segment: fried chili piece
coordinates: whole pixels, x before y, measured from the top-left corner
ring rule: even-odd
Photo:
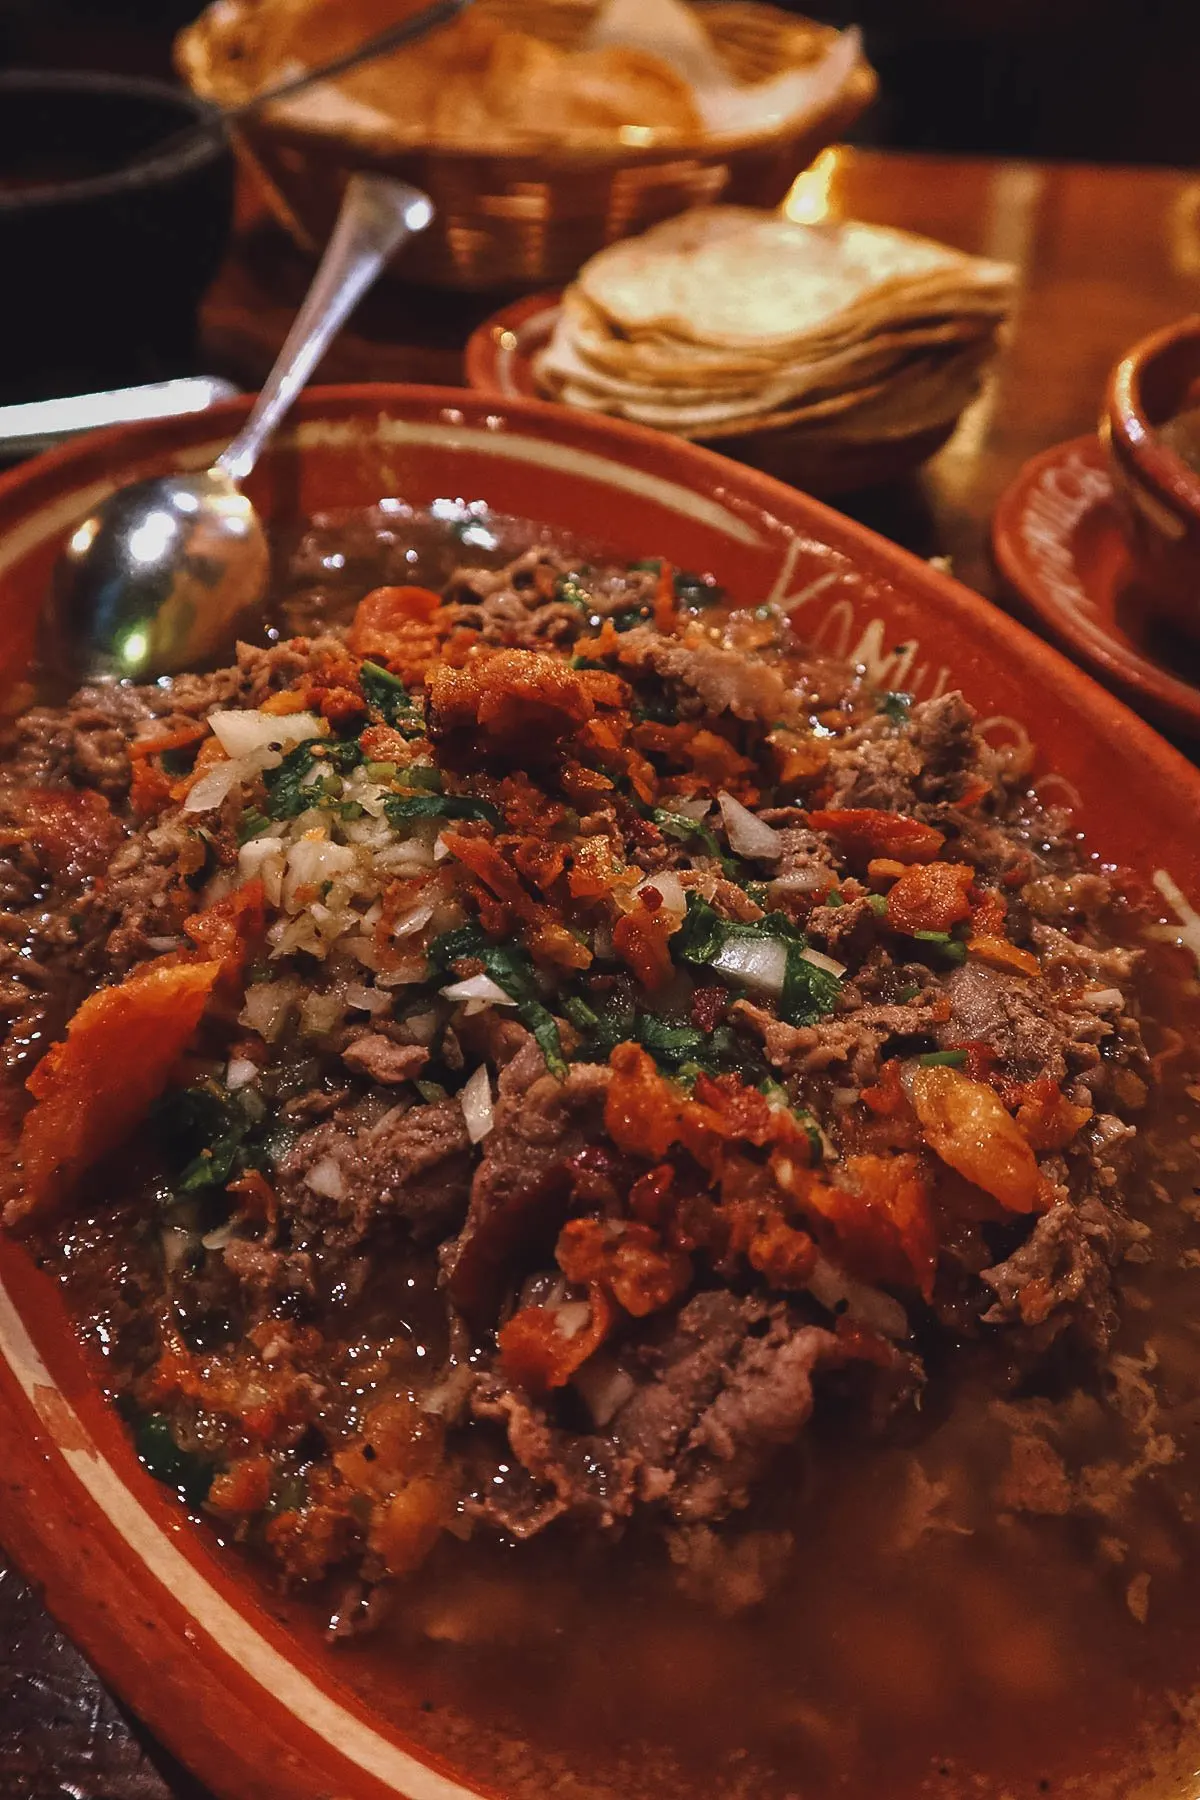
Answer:
[[[68,1023],[66,1039],[50,1048],[26,1083],[36,1102],[24,1119],[15,1159],[16,1189],[5,1205],[3,1219],[11,1227],[62,1205],[81,1176],[128,1137],[166,1087],[179,1058],[190,1043],[223,969],[217,959],[139,970],[117,986],[98,989],[85,1000]]]
[[[589,1289],[587,1321],[572,1333],[563,1329],[559,1310],[535,1305],[522,1308],[498,1331],[499,1358],[508,1378],[536,1397],[563,1386],[604,1341],[612,1327],[613,1307],[604,1292],[597,1287]]]
[[[969,865],[941,862],[910,865],[905,868],[888,893],[886,917],[889,925],[897,931],[908,933],[925,930],[943,932],[971,915],[971,907],[968,895],[975,878],[975,870]]]
[[[273,1467],[267,1455],[256,1453],[237,1459],[214,1477],[205,1502],[207,1509],[229,1517],[250,1516],[259,1513],[267,1506],[270,1496]]]
[[[251,945],[262,935],[265,925],[265,896],[262,882],[256,879],[243,885],[221,900],[184,921],[184,931],[204,958],[219,961],[225,979],[232,979],[241,973]]]
[[[588,968],[592,959],[590,950],[564,926],[550,907],[530,894],[497,845],[491,839],[444,832],[442,841],[451,855],[472,873],[488,892],[501,902],[526,928],[526,942],[535,954],[561,967],[572,969]]]
[[[833,836],[850,861],[864,865],[873,857],[887,857],[906,865],[930,863],[936,858],[946,840],[942,832],[907,815],[866,808],[813,810],[807,815],[810,828]]]
[[[912,1082],[911,1098],[927,1143],[940,1159],[993,1197],[1009,1212],[1028,1213],[1039,1208],[1041,1181],[1035,1155],[1021,1129],[992,1088],[949,1066],[919,1068]]]

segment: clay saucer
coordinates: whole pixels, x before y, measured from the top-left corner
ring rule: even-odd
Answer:
[[[1001,498],[993,517],[993,548],[1003,576],[1049,634],[1075,658],[1143,713],[1170,731],[1192,739],[1200,739],[1200,650],[1156,618],[1145,589],[1138,581],[1122,530],[1107,458],[1098,438],[1089,436],[1067,441],[1029,460]]]

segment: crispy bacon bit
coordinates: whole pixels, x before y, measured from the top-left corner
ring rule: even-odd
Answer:
[[[930,863],[938,855],[945,841],[944,833],[907,815],[866,808],[814,810],[807,815],[811,829],[832,834],[850,860],[865,866],[874,857],[886,857],[904,864]]]
[[[973,934],[980,937],[1003,937],[1007,911],[1006,901],[997,888],[987,888],[982,891],[971,913]]]
[[[172,781],[157,765],[147,759],[137,759],[132,762],[129,796],[131,809],[139,819],[147,819],[167,804],[172,796]]]
[[[429,590],[411,587],[384,587],[367,594],[359,604],[347,637],[348,647],[355,657],[380,661],[407,683],[422,681],[427,667],[439,657],[447,631],[440,596]]]
[[[937,1240],[930,1197],[916,1155],[902,1153],[889,1156],[866,1154],[848,1157],[840,1167],[837,1186],[814,1176],[799,1183],[795,1197],[828,1241],[830,1250],[851,1274],[863,1280],[916,1289],[927,1300],[931,1297],[936,1268]]]
[[[769,734],[767,741],[774,757],[777,782],[782,787],[791,787],[813,779],[824,771],[829,761],[829,743],[813,734],[807,735],[785,728],[779,728]]]
[[[666,1248],[655,1230],[639,1220],[610,1223],[593,1219],[568,1220],[559,1237],[555,1253],[560,1268],[572,1283],[600,1287],[629,1315],[640,1318],[665,1306],[685,1290],[693,1277],[690,1259],[682,1252]]]
[[[557,1310],[540,1306],[523,1307],[500,1330],[497,1336],[501,1363],[509,1379],[536,1396],[564,1386],[602,1343],[612,1327],[613,1307],[604,1292],[598,1286],[589,1290],[589,1322],[569,1337],[561,1328]]]
[[[227,1184],[226,1192],[241,1202],[241,1211],[245,1216],[273,1223],[278,1215],[278,1200],[275,1190],[260,1170],[247,1170]]]
[[[992,1088],[949,1066],[919,1068],[912,1082],[912,1101],[928,1145],[944,1162],[998,1200],[1008,1211],[1025,1214],[1038,1208],[1040,1179],[1036,1159],[1027,1139]]]
[[[800,1290],[807,1285],[817,1262],[817,1246],[809,1233],[788,1223],[779,1207],[750,1200],[733,1200],[720,1208],[720,1217],[729,1227],[729,1252],[744,1257],[751,1267],[764,1276],[771,1287],[783,1290]]]
[[[17,1189],[4,1208],[4,1222],[11,1227],[60,1205],[85,1171],[122,1143],[166,1087],[177,1061],[191,1040],[222,970],[218,960],[139,970],[117,986],[98,989],[84,1001],[68,1024],[66,1040],[51,1046],[26,1083],[37,1101],[25,1117],[16,1157]]]
[[[262,1454],[255,1454],[237,1459],[214,1477],[206,1501],[208,1509],[227,1516],[250,1515],[261,1511],[267,1505],[270,1495],[272,1469],[268,1457]]]
[[[1040,965],[1032,953],[1021,949],[1004,938],[990,935],[975,935],[966,940],[967,955],[993,969],[1030,976],[1040,975]]]
[[[610,1058],[613,1075],[606,1098],[605,1128],[617,1147],[659,1162],[679,1137],[685,1100],[681,1092],[660,1075],[650,1055],[638,1044],[628,1043],[615,1047]]]
[[[898,931],[909,933],[923,930],[948,931],[953,925],[970,916],[971,909],[968,894],[975,878],[975,870],[969,865],[941,862],[934,862],[907,867],[888,893],[886,915],[889,924]]]
[[[1051,1077],[1044,1076],[1019,1088],[1009,1098],[1019,1100],[1016,1122],[1035,1152],[1059,1151],[1067,1146],[1092,1116],[1092,1107],[1070,1103]]]
[[[130,761],[141,761],[197,744],[207,736],[208,728],[202,721],[189,720],[176,727],[134,739],[129,746]]]
[[[679,918],[663,907],[654,889],[640,893],[634,907],[617,921],[613,931],[613,942],[616,953],[629,967],[642,985],[651,991],[661,988],[673,977],[673,966],[668,945],[670,936],[679,928]],[[650,905],[652,895],[658,906]]]
[[[899,1059],[891,1058],[882,1064],[877,1085],[862,1090],[860,1098],[871,1111],[882,1117],[892,1117],[904,1111],[909,1102],[901,1079],[901,1065]]]
[[[625,697],[625,684],[605,671],[573,670],[559,657],[535,651],[508,649],[476,654],[462,669],[439,664],[427,676],[431,737],[445,748],[469,753],[473,763],[481,756],[521,763],[541,763],[558,754],[563,740],[574,736],[595,714],[597,704],[616,705]]]
[[[641,870],[629,871],[616,857],[612,841],[605,834],[579,840],[573,848],[573,866],[568,877],[568,887],[572,897],[579,899],[601,898],[620,885],[633,883],[640,878]]]
[[[123,834],[120,823],[114,818],[107,800],[92,789],[67,790],[33,789],[22,793],[22,811],[25,836],[34,845],[46,869],[55,877],[76,881],[103,874]]]

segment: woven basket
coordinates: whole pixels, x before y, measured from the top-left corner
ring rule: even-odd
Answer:
[[[429,193],[436,207],[436,223],[406,250],[397,271],[404,280],[470,290],[519,292],[566,282],[599,248],[691,207],[721,200],[768,207],[779,204],[797,173],[851,125],[875,95],[875,71],[863,60],[824,111],[787,125],[685,142],[676,136],[634,146],[611,142],[498,150],[458,143],[402,146],[267,114],[242,121],[234,135],[239,155],[259,179],[278,218],[302,247],[315,251],[329,233],[348,175],[364,167],[401,176]],[[740,81],[758,81],[817,59],[835,35],[831,30],[753,0],[725,0],[697,8],[727,68]],[[195,92],[226,104],[232,97],[230,73],[243,55],[257,0],[219,0],[176,40],[179,71]],[[582,40],[595,7],[577,0],[475,0],[503,22],[568,47]]]

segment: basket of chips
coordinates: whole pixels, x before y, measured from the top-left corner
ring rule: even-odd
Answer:
[[[257,175],[277,215],[301,246],[315,249],[328,234],[348,176],[359,168],[395,173],[429,192],[437,210],[436,224],[405,252],[403,278],[465,289],[519,291],[565,281],[601,247],[716,197],[773,206],[818,152],[845,131],[873,97],[876,79],[853,29],[842,33],[753,0],[719,0],[691,7],[682,0],[476,0],[467,13],[424,39],[245,117],[235,131],[238,153]],[[329,59],[392,21],[396,7],[383,0],[350,0],[333,8],[316,0],[216,0],[177,40],[177,64],[194,92],[233,107],[292,73]]]

